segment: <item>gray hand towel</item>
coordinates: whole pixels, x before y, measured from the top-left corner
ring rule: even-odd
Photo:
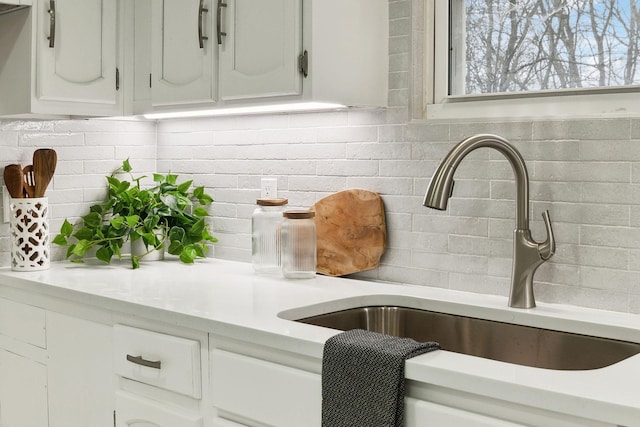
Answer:
[[[404,427],[404,363],[406,359],[440,348],[436,342],[419,343],[409,338],[400,338],[369,331],[356,329],[339,334],[326,341],[324,348],[322,370],[322,427]]]

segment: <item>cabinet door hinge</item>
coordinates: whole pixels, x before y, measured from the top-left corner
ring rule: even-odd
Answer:
[[[116,67],[116,91],[118,91],[120,86],[120,77],[119,68]]]
[[[305,78],[308,76],[308,52],[305,50],[300,56],[299,54],[298,63],[298,68],[300,73],[302,73]]]

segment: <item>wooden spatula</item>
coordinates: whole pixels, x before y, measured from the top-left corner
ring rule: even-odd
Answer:
[[[32,198],[36,197],[35,194],[35,176],[33,170],[33,165],[28,165],[23,168],[24,188],[24,192],[27,197]]]
[[[57,155],[54,149],[38,149],[34,152],[33,159],[33,168],[35,179],[35,197],[43,197],[50,182],[54,174],[57,162]]]
[[[24,184],[22,167],[18,164],[12,164],[5,166],[3,174],[4,181],[6,186],[7,187],[12,198],[23,198],[23,186]]]

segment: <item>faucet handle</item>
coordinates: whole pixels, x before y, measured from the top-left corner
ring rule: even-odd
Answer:
[[[545,261],[552,257],[555,253],[556,247],[554,235],[548,209],[542,213],[542,215],[547,233],[547,239],[542,243],[538,244],[538,251],[541,258]]]

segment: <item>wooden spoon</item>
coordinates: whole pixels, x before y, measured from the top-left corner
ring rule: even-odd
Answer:
[[[5,166],[3,174],[5,184],[8,189],[10,194],[12,198],[23,198],[23,186],[24,184],[22,167],[18,164],[12,164]]]
[[[57,162],[57,155],[54,149],[38,149],[34,152],[33,159],[33,167],[35,179],[35,197],[43,197],[50,182],[54,174]]]
[[[33,165],[28,165],[23,168],[24,186],[24,192],[28,198],[32,198],[36,197],[35,194],[35,177],[33,167]]]

